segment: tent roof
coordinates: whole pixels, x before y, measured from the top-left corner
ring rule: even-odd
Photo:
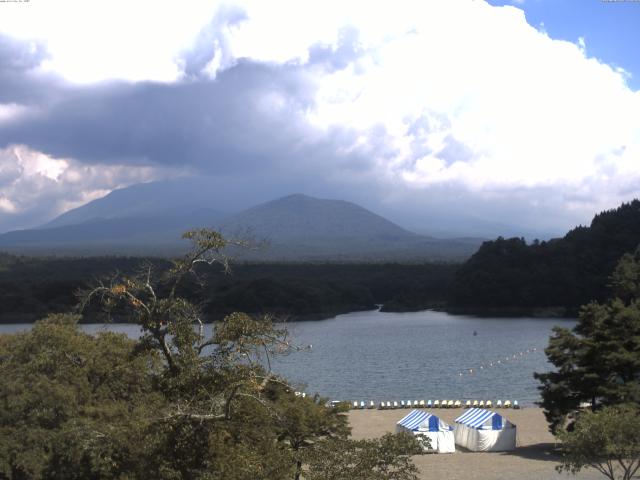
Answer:
[[[503,417],[496,412],[478,408],[471,408],[459,417],[455,419],[455,422],[465,425],[472,428],[480,428],[486,425],[491,425],[493,429],[502,429],[503,423]],[[488,423],[490,419],[492,423]]]
[[[412,431],[418,431],[421,425],[426,424],[429,431],[447,431],[452,430],[450,426],[443,422],[436,416],[425,411],[416,410],[412,410],[409,414],[396,423]]]

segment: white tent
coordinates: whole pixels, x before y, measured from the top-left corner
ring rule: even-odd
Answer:
[[[454,429],[455,443],[472,451],[506,451],[515,449],[516,445],[516,426],[509,422],[496,412],[477,408],[468,409],[463,415],[455,419],[456,424]]]
[[[430,442],[430,449],[424,449],[430,451],[441,453],[451,453],[455,452],[455,444],[453,428],[441,420],[436,416],[424,411],[416,410],[412,410],[409,414],[397,422],[396,429],[398,433],[403,431],[413,433],[414,435],[428,438]]]

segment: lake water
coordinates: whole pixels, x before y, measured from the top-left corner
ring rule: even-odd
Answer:
[[[310,349],[277,359],[272,367],[291,381],[305,384],[304,391],[335,399],[389,401],[432,399],[516,399],[525,406],[540,399],[532,372],[548,371],[550,367],[543,352],[554,324],[571,328],[576,321],[558,319],[522,318],[480,318],[450,315],[440,312],[385,313],[376,311],[350,313],[321,321],[307,322],[290,322],[286,325],[297,345],[311,345]],[[91,332],[106,329],[125,332],[133,338],[140,334],[139,326],[130,324],[86,325],[82,329]],[[0,325],[0,333],[27,329],[29,325]]]

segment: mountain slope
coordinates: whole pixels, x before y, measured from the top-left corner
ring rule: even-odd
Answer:
[[[257,234],[276,242],[311,244],[344,241],[388,241],[417,238],[418,236],[356,204],[340,200],[330,200],[318,199],[300,194],[293,194],[248,209],[226,219],[222,223],[223,230],[231,232],[249,227]]]
[[[189,229],[212,225],[220,220],[223,214],[207,209],[175,213],[170,212],[163,216],[136,216],[117,218],[95,218],[75,224],[64,224],[60,226],[9,232],[0,236],[0,247],[48,248],[63,247],[103,247],[107,253],[110,247],[178,245],[181,233]]]
[[[306,261],[310,260],[367,261],[410,260],[437,259],[441,260],[462,259],[472,254],[481,242],[473,239],[441,240],[415,234],[364,208],[352,203],[340,200],[323,200],[299,194],[291,195],[258,205],[231,216],[205,209],[188,210],[194,206],[176,204],[176,195],[168,186],[166,198],[156,204],[159,185],[150,185],[116,191],[106,197],[63,215],[49,224],[38,229],[10,232],[0,236],[0,247],[11,251],[34,253],[40,250],[50,253],[123,253],[174,254],[185,248],[185,243],[180,240],[181,233],[189,228],[212,227],[221,230],[230,237],[251,237],[267,241],[269,247],[255,251],[232,251],[233,254],[247,260]],[[139,196],[148,187],[148,197]]]
[[[467,239],[440,240],[415,234],[364,208],[346,201],[319,199],[300,194],[295,194],[256,206],[225,219],[219,227],[229,236],[242,235],[248,232],[258,240],[266,239],[269,243],[268,248],[251,254],[240,252],[243,258],[281,260],[375,260],[461,259],[469,256],[481,242]]]

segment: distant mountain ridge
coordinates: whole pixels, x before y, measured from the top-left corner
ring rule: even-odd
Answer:
[[[203,208],[192,210],[174,205],[175,196],[168,192],[159,213],[158,205],[144,199],[134,202],[130,191],[120,191],[62,215],[48,224],[37,229],[9,232],[0,236],[0,249],[33,253],[40,249],[52,253],[62,249],[68,253],[78,249],[92,249],[97,253],[127,253],[127,249],[135,247],[138,254],[142,247],[152,253],[158,248],[178,251],[186,247],[179,237],[184,230],[200,227],[217,228],[229,236],[250,234],[256,238],[269,241],[269,248],[254,252],[233,252],[248,260],[362,260],[461,259],[469,256],[481,242],[468,239],[441,240],[413,233],[362,207],[348,201],[319,199],[301,194],[291,195],[260,204],[231,215]],[[153,184],[151,190],[158,189]]]

